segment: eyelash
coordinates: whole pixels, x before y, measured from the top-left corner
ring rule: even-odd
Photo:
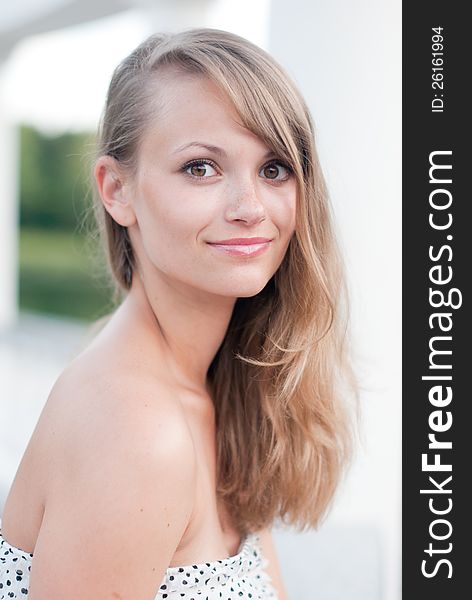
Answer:
[[[195,159],[188,162],[181,167],[181,169],[184,173],[191,167],[195,165],[206,164],[210,165],[211,166],[216,170],[218,170],[216,163],[209,159]],[[203,177],[197,177],[189,173],[185,173],[194,179],[206,179]]]
[[[209,159],[194,159],[184,164],[181,168],[181,171],[188,175],[190,177],[195,180],[201,180],[208,179],[205,177],[198,177],[185,172],[194,165],[207,164],[213,167],[218,172],[218,168],[215,162]],[[292,176],[293,171],[288,165],[281,161],[277,160],[272,160],[267,163],[261,167],[261,170],[269,166],[274,165],[278,165],[283,167],[287,171],[288,175],[285,179],[276,179],[272,180],[269,178],[268,180],[276,184],[285,182]]]

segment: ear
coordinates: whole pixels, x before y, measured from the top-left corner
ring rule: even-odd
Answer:
[[[106,210],[117,223],[126,227],[133,225],[136,221],[134,210],[130,200],[129,188],[125,184],[126,180],[124,170],[114,158],[110,156],[100,156],[95,165],[94,174],[100,196]]]

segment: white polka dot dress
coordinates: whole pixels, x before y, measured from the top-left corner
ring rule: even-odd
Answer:
[[[257,534],[251,532],[243,541],[237,554],[225,559],[178,567],[168,567],[154,600],[277,600],[277,595],[271,584],[270,577],[264,569],[268,563],[262,552]],[[0,529],[0,600],[27,598],[29,579],[33,554],[25,552],[11,545],[4,539]]]

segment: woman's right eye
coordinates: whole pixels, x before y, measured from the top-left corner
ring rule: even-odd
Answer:
[[[188,163],[184,165],[183,170],[191,176],[197,179],[202,179],[211,177],[217,174],[215,166],[211,161],[205,160],[196,160]]]

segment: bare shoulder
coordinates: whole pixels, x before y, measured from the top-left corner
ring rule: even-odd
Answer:
[[[195,455],[193,441],[180,404],[170,388],[146,373],[115,373],[107,368],[103,372],[89,364],[76,364],[59,377],[48,401],[53,415],[57,420],[57,445],[63,449],[63,465],[52,478],[43,521],[34,553],[31,577],[31,596],[33,600],[62,598],[107,597],[143,599],[153,597],[188,525],[193,510],[195,477]],[[56,564],[61,564],[59,576],[54,576]]]
[[[114,368],[108,364],[103,365],[94,363],[93,356],[72,363],[57,380],[48,399],[51,423],[55,425],[54,432],[62,451],[67,471],[83,465],[88,460],[93,462],[97,455],[114,457],[116,462],[120,456],[129,456],[156,458],[172,457],[172,462],[178,461],[186,465],[186,471],[193,468],[195,459],[193,442],[184,411],[176,390],[164,382],[155,374],[145,370]]]

